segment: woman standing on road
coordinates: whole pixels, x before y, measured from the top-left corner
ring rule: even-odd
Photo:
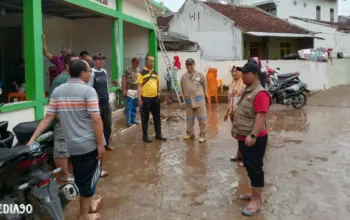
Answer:
[[[245,86],[243,83],[242,77],[242,73],[236,69],[236,66],[233,66],[231,71],[232,77],[233,78],[231,83],[229,87],[228,98],[229,102],[228,103],[228,108],[224,118],[225,122],[229,116],[232,123],[233,119],[233,118],[238,101],[240,97]],[[231,157],[231,161],[236,162],[240,161],[239,162],[239,166],[244,166],[242,162],[242,155],[239,149],[237,149],[237,153],[236,157]]]

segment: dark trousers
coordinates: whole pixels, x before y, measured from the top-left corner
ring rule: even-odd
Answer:
[[[238,140],[239,148],[243,156],[243,162],[246,169],[251,182],[251,186],[254,187],[264,187],[264,177],[263,164],[263,160],[265,153],[268,139],[268,135],[267,135],[263,137],[258,137],[254,146],[250,147],[246,146],[244,140]]]
[[[141,117],[142,123],[143,137],[147,137],[148,135],[148,127],[149,117],[150,111],[152,114],[154,123],[154,127],[156,135],[156,137],[161,137],[161,128],[160,109],[160,101],[158,97],[151,97],[153,98],[146,97],[142,97]]]
[[[108,102],[108,104],[101,106],[100,107],[100,113],[103,124],[103,130],[106,143],[106,146],[109,146],[110,139],[112,128],[112,119],[110,105]]]

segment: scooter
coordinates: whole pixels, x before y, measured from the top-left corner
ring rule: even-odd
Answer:
[[[299,72],[295,72],[280,74],[276,71],[281,69],[278,67],[275,69],[271,68],[268,61],[267,60],[265,64],[266,70],[265,75],[266,73],[266,79],[267,85],[270,89],[271,85],[276,86],[279,84],[283,83],[283,86],[286,88],[299,83],[302,82],[299,78],[300,74]],[[310,93],[309,89],[304,92]],[[287,83],[284,82],[287,81]],[[293,80],[290,79],[292,78]]]
[[[307,92],[307,84],[306,84],[302,82],[298,82],[300,83],[284,88],[283,89],[283,85],[278,86],[274,87],[274,86],[269,88],[269,92],[271,96],[272,102],[274,104],[278,104],[287,105],[287,106],[291,105],[296,109],[300,109],[306,105],[307,101],[306,90]],[[293,76],[296,77],[298,76]]]
[[[78,198],[78,191],[75,184],[67,184],[61,187],[58,187],[52,175],[61,171],[61,167],[49,172],[46,167],[46,163],[47,155],[46,150],[47,144],[53,137],[53,132],[47,132],[39,137],[36,143],[32,144],[31,146],[19,145],[13,148],[7,148],[4,142],[0,142],[1,147],[0,150],[0,204],[5,204],[9,207],[27,207],[26,212],[10,213],[0,212],[0,219],[12,220],[33,219],[47,219],[60,220],[64,219],[63,208],[72,200]]]
[[[27,122],[18,124],[14,129],[16,135],[19,143],[12,146],[14,137],[13,133],[7,130],[8,122],[0,122],[0,204],[5,204],[13,207],[22,205],[32,207],[31,212],[24,215],[8,214],[0,213],[0,219],[8,220],[37,219],[47,218],[55,220],[59,220],[64,219],[63,210],[69,202],[78,198],[79,192],[77,186],[73,183],[68,183],[61,186],[57,185],[52,175],[61,172],[61,167],[49,172],[47,168],[48,149],[52,148],[53,135],[53,131],[47,131],[36,140],[37,142],[30,146],[21,143],[27,143],[34,132],[38,122]]]

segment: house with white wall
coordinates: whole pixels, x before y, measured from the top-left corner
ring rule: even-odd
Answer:
[[[236,3],[246,5],[252,5],[260,8],[264,10],[272,13],[278,17],[285,19],[289,19],[290,16],[293,16],[306,18],[324,21],[337,22],[338,18],[338,0],[236,0]]]
[[[170,20],[167,27],[169,31],[188,36],[191,41],[197,42],[203,51],[202,58],[206,60],[239,60],[246,59],[252,56],[258,56],[264,59],[279,59],[283,56],[290,53],[295,53],[298,49],[313,47],[313,40],[314,36],[313,32],[290,23],[282,19],[276,17],[258,8],[250,6],[224,4],[204,2],[196,0],[187,0],[179,10]]]
[[[344,24],[338,22],[338,0],[233,0],[239,4],[256,6],[278,17],[286,20],[292,23],[316,33],[319,38],[314,40],[314,47],[320,47],[333,48],[333,53],[342,52],[350,52],[350,34],[346,33],[350,31],[350,26],[344,27]]]
[[[0,121],[10,121],[9,129],[21,122],[37,120],[44,116],[46,106],[48,102],[47,93],[49,89],[50,74],[49,67],[53,65],[43,55],[42,33],[46,34],[47,47],[50,53],[59,56],[61,47],[66,45],[75,53],[79,54],[82,50],[86,50],[93,54],[101,51],[108,57],[105,67],[109,74],[110,98],[113,107],[120,92],[120,88],[112,83],[114,79],[120,81],[125,66],[131,65],[131,58],[148,52],[155,57],[157,63],[157,41],[155,31],[145,6],[145,1],[137,0],[26,0],[9,1],[0,0],[0,8],[2,12],[0,18],[0,78],[5,92],[0,96],[0,103],[6,102],[4,106],[0,107]],[[25,99],[16,101],[10,97],[13,75],[21,59],[25,59],[25,93],[20,95]],[[155,1],[152,6],[157,14],[163,13],[164,7]]]

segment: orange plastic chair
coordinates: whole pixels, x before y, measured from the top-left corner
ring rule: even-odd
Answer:
[[[215,68],[209,68],[206,75],[207,83],[207,94],[208,104],[211,104],[211,97],[213,97],[214,95],[216,103],[218,103],[218,88],[217,73],[217,69]]]
[[[8,103],[10,103],[12,98],[18,98],[19,101],[24,101],[26,96],[25,97],[25,93],[8,93]]]
[[[10,103],[12,98],[18,98],[18,101],[25,101],[26,99],[26,94],[24,93],[8,93],[8,103]],[[47,96],[45,92],[44,93],[44,97],[47,98]]]

